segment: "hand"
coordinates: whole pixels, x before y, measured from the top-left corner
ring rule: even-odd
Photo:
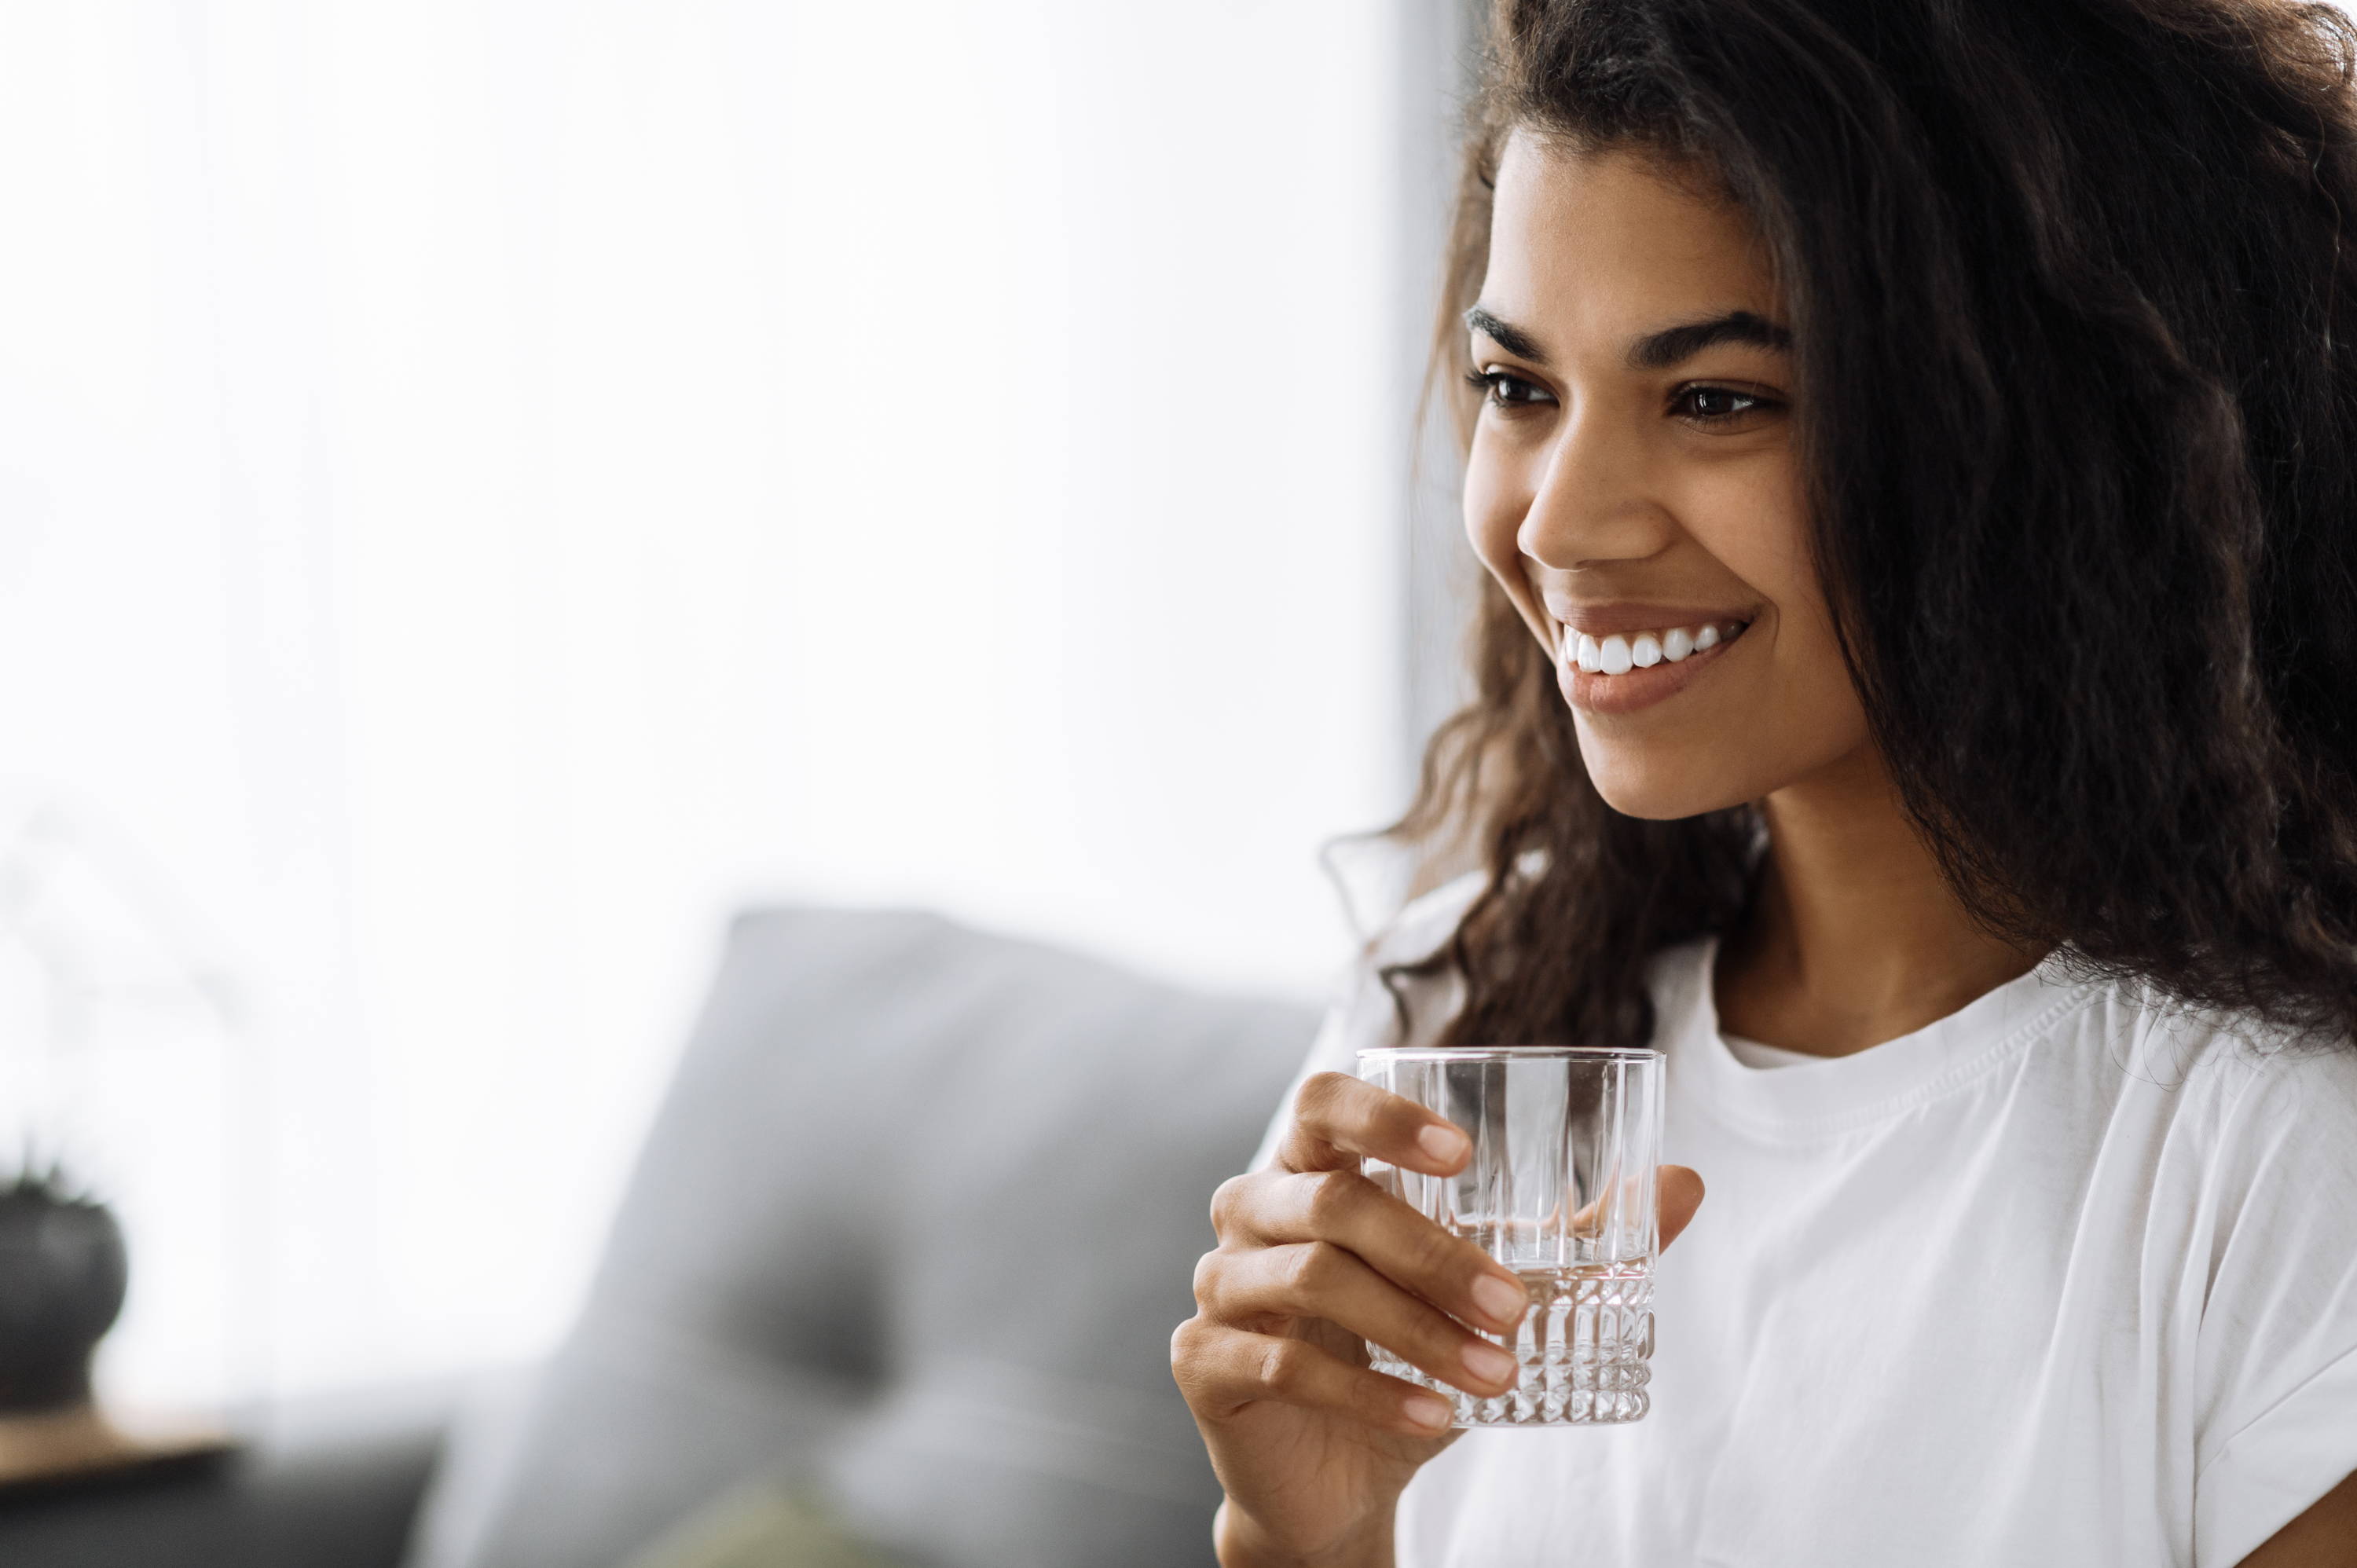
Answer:
[[[1507,1334],[1529,1305],[1523,1283],[1470,1241],[1449,1233],[1359,1175],[1361,1156],[1441,1176],[1461,1170],[1472,1151],[1466,1134],[1432,1111],[1345,1075],[1327,1072],[1307,1081],[1274,1165],[1224,1182],[1211,1206],[1220,1245],[1199,1262],[1194,1282],[1199,1312],[1173,1335],[1173,1366],[1227,1495],[1217,1530],[1221,1561],[1230,1568],[1389,1568],[1394,1506],[1414,1472],[1454,1439],[1448,1403],[1427,1391],[1369,1369],[1363,1341],[1372,1340],[1438,1380],[1484,1398],[1506,1391],[1517,1377],[1513,1358],[1464,1326]],[[1663,1245],[1684,1228],[1703,1197],[1701,1178],[1687,1167],[1662,1165],[1656,1178]]]

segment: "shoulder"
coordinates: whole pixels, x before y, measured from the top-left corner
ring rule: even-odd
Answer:
[[[2318,1120],[2357,1119],[2357,1040],[2337,1036],[2301,1036],[2251,1014],[2191,1007],[2151,997],[2119,981],[2084,983],[2081,1026],[2108,1035],[2114,1056],[2134,1075],[2171,1090],[2180,1086],[2228,1119],[2301,1107]]]
[[[2222,1036],[2204,1065],[2212,1078],[2220,1145],[2233,1156],[2232,1168],[2256,1176],[2270,1167],[2289,1167],[2348,1198],[2357,1214],[2357,1043],[2342,1040],[2291,1039],[2261,1026]]]
[[[2178,1157],[2197,1160],[2204,1169],[2204,1185],[2223,1197],[2292,1180],[2315,1196],[2345,1195],[2357,1213],[2357,1041],[2337,1036],[2298,1036],[2251,1015],[2195,1009],[2138,997],[2130,987],[2114,983],[2089,985],[2078,1024],[2103,1036],[2106,1057],[2125,1079],[2167,1105]],[[2220,1218],[2230,1218],[2234,1207],[2230,1197]]]

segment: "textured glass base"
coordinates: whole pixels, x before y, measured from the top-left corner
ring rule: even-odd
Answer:
[[[1514,1353],[1523,1368],[1515,1390],[1485,1400],[1437,1381],[1376,1346],[1369,1345],[1373,1369],[1430,1390],[1450,1402],[1457,1427],[1533,1426],[1628,1423],[1641,1419],[1649,1410],[1650,1358],[1653,1346],[1651,1270],[1640,1266],[1524,1273],[1534,1305],[1512,1339],[1484,1335]]]

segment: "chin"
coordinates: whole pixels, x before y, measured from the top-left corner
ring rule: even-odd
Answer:
[[[1598,753],[1583,745],[1583,759],[1598,792],[1610,808],[1624,815],[1643,820],[1668,821],[1694,817],[1747,802],[1756,795],[1687,765],[1674,765],[1664,759]]]

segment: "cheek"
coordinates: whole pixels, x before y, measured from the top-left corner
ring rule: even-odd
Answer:
[[[1690,538],[1725,573],[1742,583],[1770,607],[1772,634],[1779,643],[1797,642],[1812,651],[1830,643],[1830,621],[1813,563],[1805,513],[1789,471],[1781,465],[1761,465],[1763,472],[1710,476],[1714,483],[1695,486],[1685,498],[1684,511]]]
[[[1760,671],[1768,684],[1750,697],[1753,718],[1747,747],[1763,761],[1773,758],[1801,773],[1849,752],[1867,739],[1867,726],[1810,553],[1804,521],[1796,507],[1755,514],[1756,523],[1721,541],[1722,559],[1773,607],[1769,656]]]
[[[1803,496],[1788,454],[1778,450],[1738,461],[1696,466],[1671,500],[1694,542],[1727,571],[1779,607],[1818,599]]]

